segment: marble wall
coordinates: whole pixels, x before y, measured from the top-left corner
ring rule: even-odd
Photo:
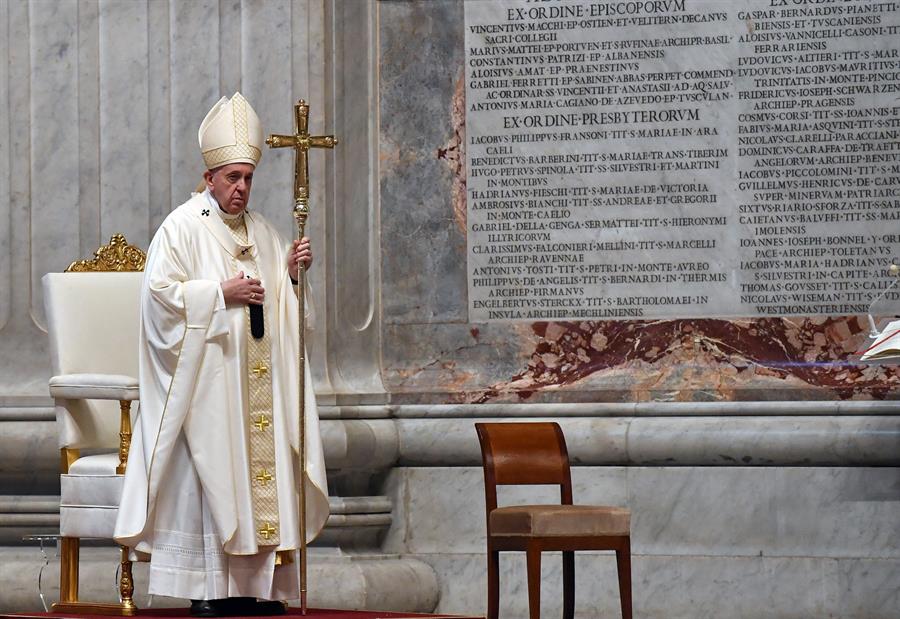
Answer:
[[[397,1],[380,3],[381,104],[382,114],[380,143],[382,235],[384,246],[397,250],[383,255],[384,379],[396,402],[456,401],[467,402],[522,401],[626,401],[897,399],[900,375],[895,367],[860,367],[850,363],[851,354],[865,347],[868,329],[863,316],[779,318],[731,320],[693,319],[471,324],[467,322],[464,31],[462,2],[444,1],[425,3]]]
[[[114,233],[124,233],[130,242],[145,248],[164,217],[191,194],[203,170],[196,139],[198,123],[218,97],[240,90],[249,98],[269,130],[289,131],[293,121],[292,102],[302,96],[312,104],[311,130],[321,132],[332,112],[325,105],[323,45],[327,10],[323,2],[197,0],[189,2],[158,0],[3,0],[0,5],[0,210],[0,251],[8,257],[7,288],[13,293],[0,297],[0,408],[46,408],[49,366],[40,280],[44,273],[63,270],[72,260],[88,257]],[[291,153],[266,152],[253,190],[253,203],[288,236],[292,235]],[[324,157],[311,157],[313,208],[309,229],[324,253],[326,166]],[[324,268],[310,275],[317,297],[324,298]],[[315,356],[324,357],[323,327],[311,336]]]
[[[335,152],[311,154],[312,202],[310,229],[317,255],[311,278],[317,311],[310,342],[335,514],[313,561],[312,597],[326,605],[478,613],[484,606],[483,509],[475,420],[550,418],[562,421],[575,465],[576,499],[630,506],[634,511],[635,617],[896,617],[899,613],[900,440],[895,369],[849,365],[846,356],[865,338],[858,317],[792,320],[469,324],[466,318],[463,9],[460,0],[0,0],[0,252],[10,266],[2,277],[11,294],[0,295],[0,574],[0,610],[39,608],[33,585],[42,562],[37,547],[20,545],[22,534],[52,532],[58,521],[58,462],[39,277],[86,256],[116,231],[143,247],[166,214],[190,193],[202,168],[194,137],[199,122],[214,100],[239,88],[253,104],[269,131],[290,129],[293,99],[310,101],[312,131],[335,133],[341,141]],[[266,152],[253,189],[253,204],[290,235],[290,154]],[[578,616],[614,613],[618,603],[610,557],[587,554],[578,560]],[[504,561],[504,617],[524,617],[524,571],[521,559]],[[544,597],[548,612],[558,612],[558,563],[548,558]],[[89,550],[83,573],[103,582],[108,547]],[[340,596],[328,584],[346,582]]]
[[[311,570],[312,602],[319,605],[429,610],[438,603],[434,570],[418,560],[380,554],[377,544],[391,522],[391,498],[368,495],[367,478],[387,469],[394,460],[368,448],[386,431],[379,422],[347,423],[327,407],[344,376],[370,383],[367,392],[382,390],[371,360],[377,358],[377,320],[373,320],[377,283],[371,276],[376,251],[375,202],[369,194],[374,124],[365,97],[355,107],[342,103],[346,87],[355,98],[377,75],[368,41],[374,22],[374,4],[279,0],[0,0],[0,254],[6,256],[5,293],[0,303],[0,610],[39,609],[37,586],[42,557],[34,543],[23,544],[22,536],[58,531],[59,460],[52,402],[46,389],[50,371],[40,279],[46,272],[63,270],[72,260],[87,258],[114,233],[124,233],[130,242],[146,249],[155,230],[171,210],[189,197],[203,170],[196,138],[198,125],[215,100],[239,90],[251,101],[267,132],[291,131],[294,101],[303,97],[311,106],[310,132],[338,129],[343,148],[336,153],[310,155],[312,198],[308,229],[318,258],[310,277],[317,318],[307,338],[317,390],[323,404],[323,432],[332,482],[331,518],[317,545],[315,567]],[[265,152],[256,174],[251,207],[260,210],[289,238],[293,233],[292,158],[289,151]],[[83,596],[106,600],[114,596],[112,548],[88,548],[82,566]],[[345,317],[356,328],[345,336],[334,338],[359,354],[334,354],[327,324]],[[366,303],[355,288],[350,302],[343,287],[325,284],[336,276],[365,283]],[[370,237],[367,261],[356,238],[333,232],[343,225]],[[42,579],[50,602],[56,594],[58,573],[52,565]],[[379,583],[404,578],[418,583],[416,590],[384,589]],[[138,600],[144,605],[146,584],[138,567]],[[328,258],[336,251],[353,252],[354,260]],[[336,197],[348,206],[342,210],[334,207]],[[345,584],[339,591],[329,584],[339,580]]]
[[[854,365],[849,358],[867,339],[863,316],[720,320],[604,321],[472,324],[467,322],[464,31],[464,3],[453,0],[426,2],[396,0],[379,2],[380,200],[382,246],[382,375],[400,435],[400,464],[386,480],[386,494],[397,497],[398,511],[385,548],[418,556],[433,566],[441,584],[440,611],[480,612],[484,602],[483,512],[478,452],[472,425],[478,419],[549,418],[561,420],[576,467],[576,501],[629,506],[633,511],[635,610],[638,617],[890,617],[900,613],[896,587],[899,557],[891,539],[896,535],[900,441],[897,399],[900,374],[895,367]],[[618,615],[612,559],[588,554],[579,562],[578,616]],[[504,563],[502,600],[508,616],[525,616],[524,560],[519,557]],[[545,565],[544,612],[560,613],[559,563]]]

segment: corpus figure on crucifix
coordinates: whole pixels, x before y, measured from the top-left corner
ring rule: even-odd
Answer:
[[[150,555],[149,593],[193,599],[192,613],[198,616],[283,614],[283,604],[259,602],[300,598],[300,549],[322,529],[329,514],[324,464],[314,393],[297,383],[311,384],[301,353],[300,325],[305,323],[296,285],[313,259],[307,238],[288,244],[259,213],[248,208],[254,170],[261,156],[262,130],[257,115],[239,92],[230,99],[222,98],[205,117],[198,134],[205,165],[205,190],[175,209],[157,230],[148,252],[141,303],[140,416],[132,443],[115,537],[141,554]],[[300,487],[306,499],[305,519],[298,513]],[[305,423],[297,423],[302,408]]]

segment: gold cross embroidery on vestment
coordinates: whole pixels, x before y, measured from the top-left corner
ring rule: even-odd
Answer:
[[[268,541],[270,537],[274,537],[277,532],[277,529],[270,522],[266,521],[263,525],[258,531],[259,535],[263,537]]]
[[[277,527],[279,520],[278,484],[267,483],[275,479],[271,471],[276,471],[275,434],[266,431],[271,425],[273,406],[271,356],[271,347],[268,328],[264,329],[263,337],[258,339],[251,336],[249,306],[245,310],[246,331],[245,348],[247,402],[246,412],[249,431],[249,467],[248,474],[256,483],[250,483],[253,515],[256,526],[256,542],[261,545],[280,545],[280,538]],[[223,220],[238,243],[245,246],[250,245],[245,216]],[[260,273],[256,259],[251,252],[245,252],[233,257],[235,272]]]

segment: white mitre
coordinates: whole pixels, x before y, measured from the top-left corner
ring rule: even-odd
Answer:
[[[210,170],[225,165],[235,163],[248,163],[256,166],[261,157],[261,147],[263,143],[263,131],[258,117],[248,101],[237,91],[230,99],[223,97],[213,106],[204,119],[198,132],[198,138],[205,165]]]

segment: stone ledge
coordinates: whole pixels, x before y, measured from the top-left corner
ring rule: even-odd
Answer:
[[[375,548],[392,523],[392,500],[385,496],[363,496],[359,497],[329,497],[329,505],[331,512],[324,529],[314,543],[317,546],[351,549]],[[41,535],[57,535],[59,531],[59,496],[0,495],[0,544],[14,546],[35,544],[23,540],[26,536]],[[112,543],[98,540],[99,545]]]
[[[900,401],[850,400],[825,400],[821,401],[755,401],[683,402],[659,401],[638,402],[526,403],[495,403],[360,405],[326,406],[319,408],[322,419],[373,419],[396,418],[410,419],[431,418],[472,418],[489,416],[498,418],[569,417],[683,417],[704,416],[724,417],[741,416],[815,416],[900,415]]]

